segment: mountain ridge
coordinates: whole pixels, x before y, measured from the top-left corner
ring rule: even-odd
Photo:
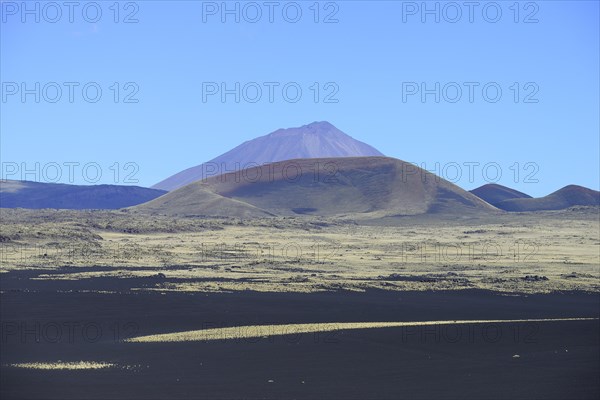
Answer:
[[[45,208],[68,209],[118,209],[132,206],[152,200],[166,193],[165,191],[137,186],[103,184],[99,185],[76,185],[60,183],[49,183],[28,181],[6,180],[0,180],[0,208],[20,208],[41,209]]]

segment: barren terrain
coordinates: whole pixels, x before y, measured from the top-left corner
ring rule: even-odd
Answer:
[[[332,219],[312,217],[249,219],[225,218],[217,219],[147,216],[133,212],[89,211],[35,211],[2,209],[2,273],[26,269],[36,273],[36,280],[68,281],[102,277],[114,277],[122,279],[144,278],[145,285],[133,285],[130,290],[218,292],[246,290],[278,292],[306,292],[336,290],[430,290],[485,289],[502,292],[529,293],[571,290],[600,291],[599,242],[598,209],[581,207],[558,212],[502,214],[487,216],[441,218],[430,216],[384,219],[361,224],[349,219]]]

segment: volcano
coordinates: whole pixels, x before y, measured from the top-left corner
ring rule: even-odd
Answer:
[[[295,159],[305,159],[339,157],[383,156],[383,154],[369,145],[355,139],[344,133],[328,122],[315,122],[297,128],[279,129],[269,134],[246,142],[219,156],[207,162],[180,172],[156,184],[151,188],[171,191],[193,182],[231,171],[235,171],[274,162]]]

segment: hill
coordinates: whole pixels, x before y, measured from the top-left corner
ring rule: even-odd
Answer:
[[[21,208],[40,209],[45,208],[68,209],[117,209],[147,202],[167,193],[165,191],[134,186],[112,185],[77,185],[9,180],[0,180],[0,207],[7,208]]]
[[[531,198],[531,196],[508,187],[497,184],[487,184],[472,190],[470,192],[489,203],[497,207],[499,203],[505,200],[519,198]]]
[[[600,192],[580,186],[574,185],[569,185],[544,197],[538,198],[518,198],[505,200],[498,203],[497,207],[507,211],[529,211],[558,210],[565,209],[574,206],[600,206]]]
[[[428,213],[462,213],[498,210],[476,196],[447,181],[411,164],[396,159],[384,157],[349,157],[343,158],[301,159],[284,161],[212,177],[186,186],[134,209],[142,211],[175,215],[233,215],[228,212],[234,205],[240,208],[236,211],[250,214],[279,215],[359,216],[376,218],[386,216],[413,215]]]

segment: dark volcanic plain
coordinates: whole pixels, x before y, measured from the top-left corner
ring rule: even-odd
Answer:
[[[319,322],[402,321],[557,318],[597,316],[600,311],[598,293],[560,293],[507,296],[500,293],[478,290],[423,292],[396,292],[373,290],[364,292],[282,293],[235,292],[231,293],[124,292],[109,294],[85,291],[89,284],[73,283],[67,292],[53,287],[30,290],[35,271],[15,271],[3,275],[1,284],[2,346],[1,399],[79,399],[314,398],[362,399],[369,398],[583,398],[596,399],[600,394],[600,356],[598,344],[599,321],[540,322],[351,330],[250,339],[228,339],[204,342],[160,343],[130,343],[122,341],[132,336],[229,326]],[[114,363],[116,367],[106,369],[71,371],[10,368],[5,365],[26,362],[90,360]],[[73,326],[71,340],[53,343],[54,325]],[[39,324],[40,342],[35,342],[35,324]],[[121,286],[119,279],[113,279],[115,288]],[[87,339],[82,330],[87,325]]]

